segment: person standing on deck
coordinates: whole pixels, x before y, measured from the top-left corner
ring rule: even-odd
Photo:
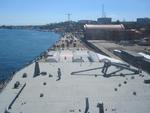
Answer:
[[[57,72],[58,74],[58,79],[55,81],[59,81],[61,78],[61,71],[59,67]]]

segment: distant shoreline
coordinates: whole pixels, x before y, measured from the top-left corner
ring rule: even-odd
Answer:
[[[62,32],[60,32],[52,30],[39,29],[35,29],[25,28],[14,28],[16,27],[12,28],[7,28],[3,27],[5,28],[1,27],[0,28],[1,29],[5,29],[12,30],[16,29],[17,30],[32,30],[42,32],[53,32],[58,34],[62,34]]]

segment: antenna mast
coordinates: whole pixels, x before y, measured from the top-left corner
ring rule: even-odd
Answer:
[[[67,14],[68,19],[68,23],[70,21],[71,15],[70,13]]]
[[[105,18],[106,16],[105,9],[104,8],[104,4],[102,4],[102,18]]]

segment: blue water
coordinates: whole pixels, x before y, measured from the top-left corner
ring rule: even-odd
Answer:
[[[42,52],[49,48],[50,47],[59,39],[59,35],[52,32],[41,32],[33,30],[19,30],[15,29],[11,30],[7,29],[0,29],[0,80],[7,79],[9,78],[11,72],[15,71],[19,69],[26,64],[31,61],[35,58]]]

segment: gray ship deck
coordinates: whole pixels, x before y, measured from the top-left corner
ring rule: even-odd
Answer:
[[[107,77],[104,76],[104,73],[102,73],[102,68],[104,65],[103,59],[107,58],[107,57],[91,52],[87,50],[62,50],[58,51],[51,51],[47,54],[50,56],[45,59],[39,60],[39,65],[41,74],[35,77],[34,76],[35,63],[32,64],[24,68],[15,74],[13,78],[7,86],[0,95],[0,113],[4,113],[6,111],[10,113],[72,113],[70,112],[79,113],[88,113],[100,113],[99,109],[97,106],[98,103],[103,103],[104,107],[104,113],[150,113],[150,108],[149,110],[150,102],[150,84],[145,84],[144,81],[146,79],[150,79],[150,77],[147,73],[143,72],[140,74],[133,74],[127,69],[117,72],[111,76]],[[107,72],[111,73],[113,71],[118,69],[118,67],[110,66]],[[17,89],[13,88],[16,81],[18,81],[21,83]],[[120,62],[110,58],[109,61],[121,63]],[[27,77],[23,79],[22,75],[27,72]],[[20,91],[20,93],[17,97],[11,105],[11,103],[16,96]],[[61,76],[58,76],[58,67],[60,70]],[[101,69],[93,69],[100,67]],[[46,74],[42,74],[42,72],[46,72]],[[120,76],[124,74],[126,76]],[[88,100],[88,102],[85,101]]]

